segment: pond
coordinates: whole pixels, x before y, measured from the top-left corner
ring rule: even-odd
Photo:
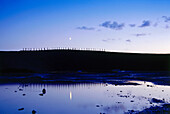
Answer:
[[[0,84],[0,113],[3,114],[33,113],[46,114],[116,114],[120,114],[127,113],[131,111],[140,111],[144,110],[153,106],[160,106],[167,103],[170,103],[170,86],[166,85],[158,85],[151,82],[145,81],[128,80],[125,84],[112,84],[100,82],[88,83],[51,83],[53,84],[47,83],[24,83]]]

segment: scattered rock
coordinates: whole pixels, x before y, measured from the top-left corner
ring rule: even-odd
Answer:
[[[19,108],[18,111],[24,110],[24,108]]]
[[[19,91],[23,91],[23,89],[19,89]]]
[[[139,111],[135,113],[140,114],[151,114],[149,113],[156,114],[169,114],[170,110],[170,104],[165,104],[161,106],[152,106],[149,108],[142,110],[144,111],[139,112]]]
[[[130,102],[134,102],[132,99]]]
[[[38,94],[41,96],[43,96],[43,94]]]
[[[119,97],[124,97],[127,98],[131,96],[126,95],[119,95]]]
[[[32,114],[36,114],[36,111],[34,110],[32,110]]]
[[[130,113],[136,112],[133,110],[129,110],[129,114]]]
[[[154,87],[151,85],[147,85],[147,87]]]
[[[120,92],[122,92],[121,90]]]
[[[164,92],[164,90],[161,91]]]
[[[152,103],[166,103],[164,101],[159,99],[153,98],[151,100]]]
[[[96,107],[101,107],[98,105],[96,105]]]
[[[46,94],[46,89],[43,89],[42,92],[44,94]]]
[[[115,102],[119,104],[119,103],[123,103],[121,102]]]

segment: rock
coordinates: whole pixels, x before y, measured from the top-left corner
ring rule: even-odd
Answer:
[[[23,91],[23,89],[19,89],[19,91]]]
[[[24,108],[19,108],[18,111],[24,110]]]
[[[43,96],[43,94],[38,94],[41,96]]]
[[[101,107],[98,105],[96,105],[96,107]]]
[[[147,85],[147,87],[154,87],[151,85]]]
[[[115,102],[119,104],[120,103],[122,102]]]
[[[16,92],[18,91],[13,91]]]
[[[151,100],[152,103],[166,103],[164,101],[159,99],[153,98]]]
[[[45,88],[44,90],[43,88],[42,93],[45,94],[46,92]]]
[[[26,94],[23,94],[24,97]]]
[[[32,114],[36,114],[36,111],[34,110],[32,110]]]
[[[161,106],[152,106],[149,108],[147,108],[140,112],[139,111],[134,114],[151,114],[149,113],[154,114],[169,114],[170,110],[170,104],[165,104]],[[128,112],[128,114],[129,114],[129,113]]]

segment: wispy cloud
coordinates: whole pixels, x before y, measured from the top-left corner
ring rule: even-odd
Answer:
[[[130,27],[135,27],[137,25],[135,24],[129,24]]]
[[[101,41],[105,42],[114,41],[116,39],[112,39],[108,38],[109,39],[104,39]]]
[[[156,23],[152,26],[157,27],[158,26],[158,22],[154,22]]]
[[[145,19],[143,22],[139,27],[143,28],[141,27],[147,27],[151,25],[151,23],[148,19],[147,22]]]
[[[149,35],[151,34],[142,33],[138,33],[140,34],[133,34],[134,36],[139,37]]]
[[[164,16],[161,17],[164,19],[164,22],[169,22],[170,21],[170,17]]]
[[[83,27],[78,27],[75,29],[84,30],[95,30],[95,28],[91,27],[81,26]]]
[[[122,30],[125,25],[124,23],[119,24],[119,23],[115,21],[111,22],[112,21],[107,21],[103,23],[99,26],[101,26],[107,28],[113,29],[116,30]]]
[[[166,24],[165,29],[169,29],[170,27],[168,24],[167,26]]]
[[[126,42],[131,42],[131,40],[129,39],[127,39]]]

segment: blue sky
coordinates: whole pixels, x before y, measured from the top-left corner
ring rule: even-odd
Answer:
[[[19,50],[23,48],[38,48],[47,47],[51,48],[56,47],[64,47],[87,48],[103,48],[107,50],[120,51],[154,52],[161,53],[170,53],[170,9],[170,0],[0,0],[0,50]],[[69,39],[71,36],[71,40]]]

